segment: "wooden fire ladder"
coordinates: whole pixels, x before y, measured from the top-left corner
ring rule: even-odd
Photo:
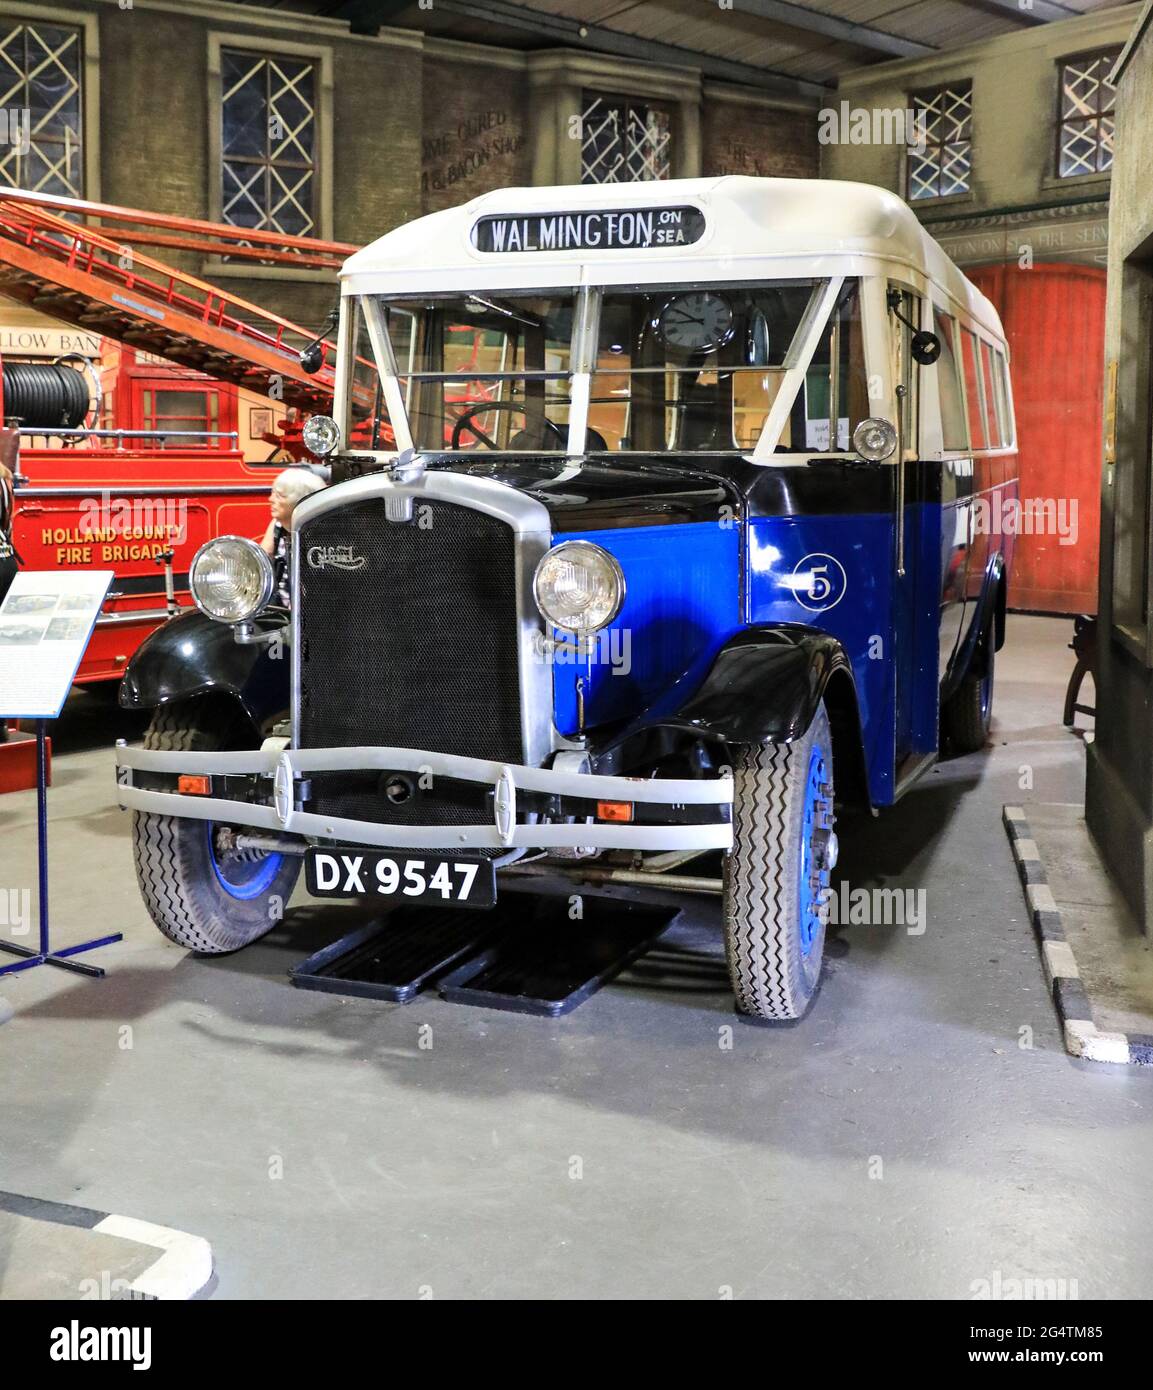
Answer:
[[[299,353],[317,334],[140,251],[142,245],[174,252],[306,269],[335,270],[357,246],[288,236],[122,207],[7,189],[0,191],[0,293],[68,324],[107,336],[310,412],[331,410],[336,348],[324,341],[319,371],[309,374],[300,366]]]

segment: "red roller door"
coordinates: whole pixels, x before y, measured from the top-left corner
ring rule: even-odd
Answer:
[[[1063,543],[1061,534],[1022,534],[1017,541],[1008,601],[1013,608],[1056,613],[1096,612],[1099,541],[1099,484],[1102,449],[1102,397],[1106,271],[1092,266],[1044,264],[1025,270],[1011,264],[966,269],[966,274],[992,300],[1001,314],[1010,346],[1018,431],[1021,498],[1051,501],[1067,535],[1076,534],[1073,543]]]

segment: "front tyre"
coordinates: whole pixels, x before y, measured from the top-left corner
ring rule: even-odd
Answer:
[[[234,828],[206,821],[136,812],[133,816],[134,857],[139,887],[150,916],[161,932],[176,944],[202,954],[221,954],[240,949],[265,933],[281,918],[299,874],[302,861],[298,856],[236,849]],[[258,746],[257,736],[242,716],[218,702],[201,700],[155,710],[143,747],[173,751],[217,751]]]
[[[807,1011],[818,986],[823,958],[831,871],[836,861],[837,843],[834,831],[832,742],[827,714],[823,702],[804,736],[793,743],[743,747],[734,762],[734,847],[726,859],[723,915],[728,966],[738,1011],[762,1019],[798,1019]]]

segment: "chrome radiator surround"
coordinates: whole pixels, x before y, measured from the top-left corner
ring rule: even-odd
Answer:
[[[371,499],[383,499],[390,514],[399,520],[410,513],[413,504],[423,499],[433,499],[486,513],[507,524],[513,533],[516,579],[522,755],[527,765],[540,767],[565,741],[557,735],[553,721],[552,668],[534,655],[546,632],[532,593],[532,580],[537,565],[552,543],[550,515],[543,503],[514,488],[494,480],[441,471],[424,471],[410,466],[395,476],[383,472],[341,483],[307,497],[297,506],[293,534],[293,574],[298,577],[302,560],[299,528],[326,512]],[[294,603],[291,682],[293,744],[300,743],[301,650],[300,605]]]

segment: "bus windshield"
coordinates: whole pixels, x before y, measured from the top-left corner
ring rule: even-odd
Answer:
[[[360,303],[364,330],[358,354],[373,361],[371,323],[376,323],[376,370],[392,379],[394,409],[402,401],[414,447],[429,451],[744,453],[755,448],[772,413],[778,452],[817,453],[847,450],[853,425],[869,414],[857,281],[796,280],[679,286],[381,297]],[[379,410],[391,393],[376,391]]]

